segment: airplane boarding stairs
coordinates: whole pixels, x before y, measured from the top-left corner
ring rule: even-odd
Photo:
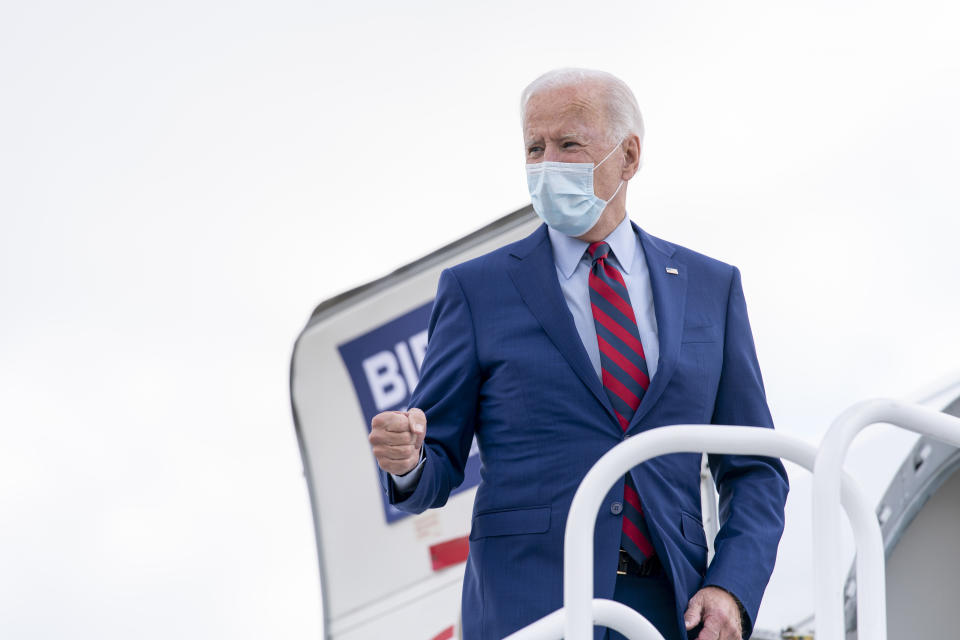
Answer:
[[[592,639],[594,624],[615,629],[631,640],[664,640],[654,627],[639,613],[611,600],[593,598],[593,533],[597,514],[606,493],[630,468],[656,456],[678,452],[695,452],[774,456],[793,462],[813,472],[813,560],[815,569],[817,638],[832,640],[849,638],[844,620],[844,595],[855,602],[857,628],[853,637],[874,640],[887,640],[885,550],[881,522],[886,512],[884,506],[877,517],[854,480],[842,472],[842,465],[852,441],[861,431],[874,424],[886,422],[928,437],[920,442],[918,471],[933,454],[933,440],[953,448],[960,447],[960,417],[892,400],[870,400],[852,406],[835,420],[818,448],[775,431],[746,427],[707,425],[679,425],[652,429],[634,436],[605,454],[584,478],[569,510],[564,548],[564,605],[557,611],[508,636],[508,640]],[[856,547],[855,582],[848,582],[846,591],[839,572],[840,562],[838,541],[841,533],[841,505],[846,511],[853,530]],[[932,636],[921,627],[907,627],[910,638],[945,637],[936,630]],[[924,524],[924,531],[937,529],[937,520]],[[938,585],[950,589],[954,600],[958,592],[955,585]],[[929,492],[936,480],[929,480],[921,490]],[[950,491],[956,491],[960,481],[950,480]],[[910,556],[923,556],[923,552],[906,552]],[[945,500],[956,505],[949,492]]]

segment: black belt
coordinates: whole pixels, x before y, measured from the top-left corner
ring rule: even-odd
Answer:
[[[642,564],[637,563],[624,549],[620,549],[617,575],[633,575],[643,577],[659,575],[662,571],[662,566],[657,555],[645,560]]]

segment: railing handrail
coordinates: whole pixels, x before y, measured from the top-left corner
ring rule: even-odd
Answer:
[[[633,609],[622,603],[606,599],[596,598],[591,602],[592,619],[594,624],[612,629],[633,640],[663,640],[663,636],[646,618]],[[561,640],[564,636],[565,609],[561,607],[552,613],[506,637],[504,640]]]
[[[960,447],[960,419],[932,409],[888,399],[876,399],[861,402],[849,408],[834,421],[818,449],[814,466],[813,495],[813,548],[818,550],[814,557],[814,570],[815,584],[821,585],[815,596],[816,624],[820,636],[841,638],[844,631],[843,590],[843,578],[840,572],[840,548],[833,543],[841,533],[841,517],[835,500],[838,496],[843,463],[853,439],[866,428],[877,423],[892,424]],[[885,611],[884,607],[882,628],[861,628],[858,598],[858,637],[886,639]],[[858,562],[857,593],[872,586],[865,578],[861,580],[858,544]],[[885,580],[878,583],[885,587]]]
[[[593,532],[601,504],[610,489],[631,468],[651,458],[670,453],[693,452],[768,456],[786,459],[813,471],[817,449],[808,443],[772,430],[754,427],[714,425],[677,425],[652,429],[636,435],[607,452],[588,472],[574,496],[566,525],[564,549],[564,606],[550,615],[551,623],[542,625],[546,617],[509,636],[512,640],[552,640],[562,637],[573,639],[591,637],[596,613],[596,603],[603,600],[593,598]],[[879,524],[871,508],[852,479],[844,476],[842,482],[843,505],[847,510],[858,546],[857,575],[865,588],[858,590],[858,615],[868,618],[871,612],[885,611],[885,593],[883,587],[883,544]],[[626,636],[632,640],[660,640],[663,636],[648,629]],[[647,621],[637,612],[627,609],[634,615],[624,614],[627,619]],[[563,620],[562,629],[557,626],[557,620]]]

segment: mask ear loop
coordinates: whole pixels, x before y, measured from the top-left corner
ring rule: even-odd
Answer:
[[[622,187],[625,182],[626,181],[621,180],[617,188],[613,194],[606,200],[604,201],[606,206],[606,204],[607,204],[614,199]]]
[[[620,146],[625,139],[624,137],[618,142],[617,142],[607,155],[598,163],[594,165],[594,169],[598,167],[610,157]]]
[[[620,146],[625,139],[625,135],[610,151],[601,161],[594,166],[594,170],[598,167],[610,157]],[[605,205],[609,203],[613,199],[614,199],[619,192],[625,182],[626,181],[621,180],[616,190],[609,198],[604,201]]]

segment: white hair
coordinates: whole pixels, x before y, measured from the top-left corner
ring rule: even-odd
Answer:
[[[630,134],[636,134],[640,141],[641,159],[643,154],[644,126],[642,116],[633,92],[623,81],[612,74],[603,71],[583,68],[559,68],[547,72],[537,78],[524,89],[521,95],[521,120],[525,120],[527,106],[531,96],[546,90],[592,83],[600,84],[604,91],[605,104],[607,119],[607,134],[610,143],[617,143]]]

